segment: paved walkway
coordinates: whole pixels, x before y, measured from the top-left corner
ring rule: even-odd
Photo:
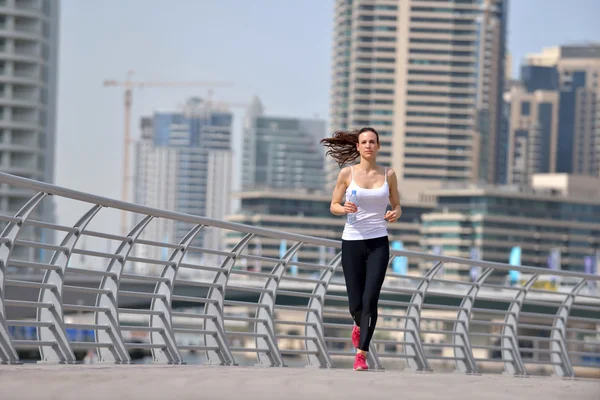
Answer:
[[[419,400],[430,399],[447,400],[504,399],[517,400],[528,399],[559,400],[600,399],[600,380],[570,380],[542,377],[517,378],[499,375],[470,376],[452,373],[420,374],[405,372],[357,372],[339,369],[326,370],[303,368],[273,368],[190,366],[127,365],[123,366],[103,365],[52,366],[38,365],[22,365],[18,366],[0,366],[0,399],[5,400],[22,399],[91,400],[142,399],[146,400],[163,399],[167,400],[208,399],[238,399],[242,400],[265,399],[372,399]]]

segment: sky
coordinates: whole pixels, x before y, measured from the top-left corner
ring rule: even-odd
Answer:
[[[255,95],[262,100],[269,115],[327,118],[328,114],[333,12],[333,0],[61,0],[59,59],[59,81],[55,181],[57,185],[116,199],[120,198],[123,140],[123,88],[102,86],[105,79],[124,80],[128,70],[134,70],[133,80],[148,82],[179,82],[183,81],[232,82],[232,87],[214,89],[214,100],[245,103]],[[513,76],[518,75],[518,67],[525,54],[562,44],[600,41],[600,24],[596,21],[600,11],[600,0],[511,0],[509,8],[508,48],[513,58]],[[139,118],[159,110],[174,110],[189,97],[206,95],[206,87],[189,88],[147,88],[134,91],[131,124],[132,137],[139,137]],[[57,204],[58,223],[73,224],[82,210],[58,199]],[[119,231],[118,213],[101,220],[99,230]],[[236,122],[234,126],[237,144],[239,140],[243,108],[235,108]]]

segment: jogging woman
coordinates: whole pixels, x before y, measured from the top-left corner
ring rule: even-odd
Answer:
[[[341,169],[333,192],[330,209],[333,214],[338,216],[354,214],[344,227],[342,238],[342,265],[348,296],[350,313],[355,323],[351,336],[353,345],[357,348],[354,370],[367,370],[366,356],[376,326],[378,301],[389,260],[389,243],[386,222],[395,222],[402,213],[400,204],[396,174],[392,169],[376,165],[377,154],[380,147],[379,136],[375,129],[368,127],[355,131],[338,131],[330,138],[320,140],[328,149],[326,154],[332,157],[341,167],[360,159],[358,164]],[[354,191],[357,200],[356,204],[348,200]],[[386,209],[391,204],[391,210]],[[345,196],[346,200],[342,205]]]

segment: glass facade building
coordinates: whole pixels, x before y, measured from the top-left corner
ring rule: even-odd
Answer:
[[[191,98],[181,112],[159,113],[142,119],[142,137],[136,145],[135,186],[134,201],[139,204],[189,214],[221,219],[231,212],[230,202],[232,179],[232,156],[231,151],[233,116],[230,111],[212,108],[204,104],[201,99]],[[143,236],[148,236],[152,240],[178,243],[193,226],[189,224],[177,222],[168,226],[162,226],[163,221],[157,221],[144,231]],[[195,246],[202,246],[205,240],[211,240],[211,247],[220,247],[223,241],[216,237],[211,237],[211,229],[206,229],[196,239]]]
[[[542,120],[536,121],[544,128],[551,124],[553,130],[557,132],[551,142],[553,146],[550,165],[547,172],[556,172],[599,177],[600,173],[600,101],[599,97],[600,71],[600,44],[585,44],[583,45],[569,45],[546,49],[542,53],[528,55],[521,71],[521,84],[525,93],[532,94],[543,92],[556,94],[558,106],[557,115],[550,116],[548,109],[542,111],[546,116],[546,121]],[[519,125],[518,115],[513,114],[510,121],[511,126]],[[542,150],[536,157],[545,157],[547,149]]]
[[[325,121],[316,119],[309,119],[267,116],[263,114],[261,101],[256,98],[248,109],[244,125],[243,135],[242,168],[242,190],[255,190],[261,188],[322,190],[324,183],[323,173],[324,165],[324,151],[319,142],[325,135]]]
[[[548,264],[548,257],[553,249],[559,249],[561,254],[561,269],[584,272],[584,256],[594,256],[600,248],[600,201],[596,198],[555,195],[540,193],[510,192],[500,189],[464,189],[432,192],[437,198],[438,204],[435,210],[422,216],[422,250],[429,252],[436,246],[440,246],[445,255],[469,258],[472,247],[478,248],[483,260],[508,263],[511,250],[514,246],[520,246],[522,251],[522,265],[546,268]],[[447,271],[468,278],[469,266],[447,266]]]

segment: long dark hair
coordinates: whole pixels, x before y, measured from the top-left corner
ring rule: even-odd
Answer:
[[[376,130],[370,127],[365,127],[361,129],[350,131],[336,131],[331,138],[324,138],[319,142],[328,148],[326,155],[330,155],[337,163],[341,168],[348,163],[354,161],[361,156],[357,149],[358,138],[361,133],[370,131],[376,135],[378,145],[379,143],[379,135]]]

